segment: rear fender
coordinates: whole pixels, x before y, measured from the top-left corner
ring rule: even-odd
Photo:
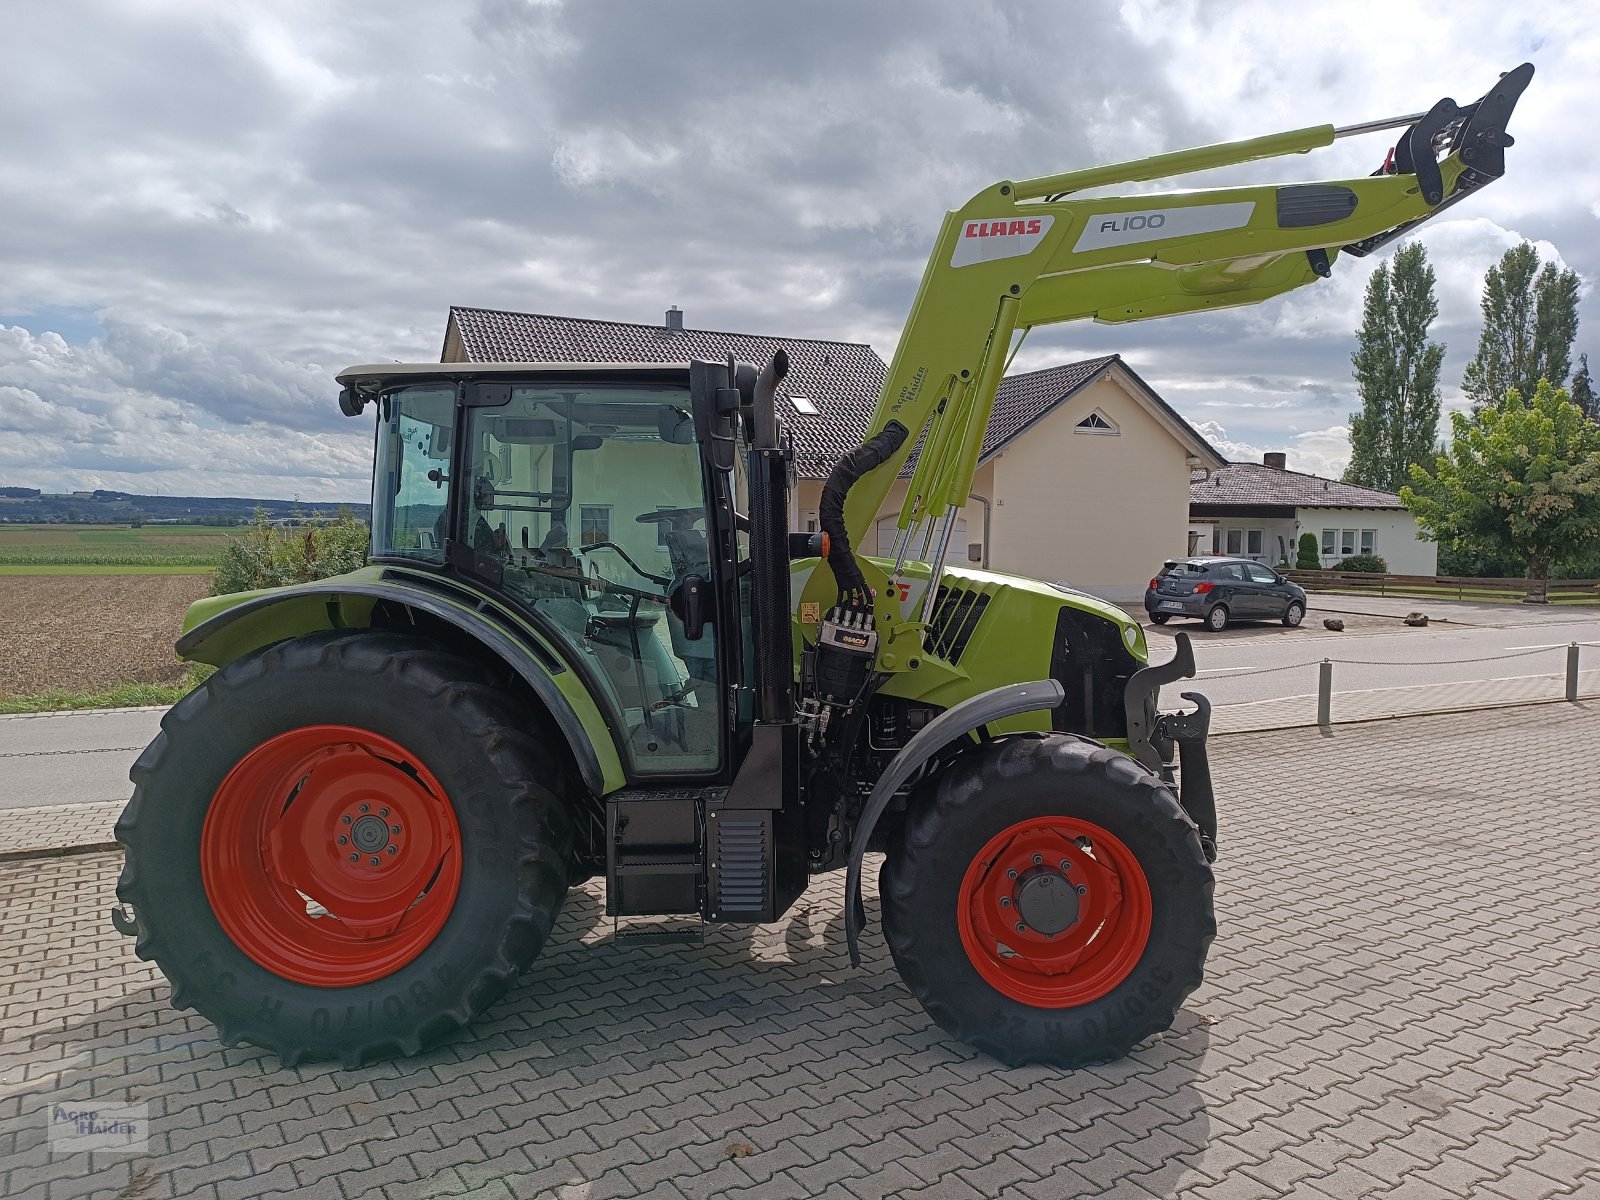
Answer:
[[[567,741],[584,784],[598,797],[625,785],[621,761],[604,718],[576,674],[553,647],[526,623],[490,600],[432,576],[422,582],[400,572],[369,568],[351,574],[304,585],[200,601],[190,612],[189,625],[175,647],[180,658],[221,666],[264,646],[312,632],[371,627],[374,610],[382,603],[432,617],[457,629],[515,673],[542,702]],[[218,611],[218,601],[235,601]]]
[[[1050,679],[1004,686],[974,696],[941,713],[905,744],[879,778],[861,814],[851,845],[845,893],[846,934],[852,965],[860,966],[858,940],[865,916],[860,894],[862,862],[874,829],[893,796],[927,762],[947,746],[996,721],[1022,713],[1053,709],[1061,704],[1065,694],[1060,683]]]

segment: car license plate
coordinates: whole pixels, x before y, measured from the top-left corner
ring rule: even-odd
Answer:
[[[1159,606],[1162,610],[1181,610],[1183,606],[1181,602],[1177,601],[1162,601]]]

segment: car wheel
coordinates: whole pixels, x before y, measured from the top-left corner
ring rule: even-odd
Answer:
[[[1291,628],[1300,626],[1304,616],[1304,606],[1298,601],[1292,601],[1288,606],[1282,619],[1284,625]]]
[[[1159,625],[1167,623],[1170,618],[1170,614],[1159,612],[1149,614],[1151,622]]]
[[[1204,619],[1207,628],[1215,632],[1220,632],[1228,626],[1229,614],[1226,606],[1219,604],[1208,610]]]

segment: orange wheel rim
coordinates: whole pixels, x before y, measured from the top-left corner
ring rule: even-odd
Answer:
[[[292,730],[258,745],[233,768],[215,793],[202,830],[200,852],[202,880],[214,914],[227,935],[252,961],[286,979],[323,987],[353,986],[385,977],[414,959],[438,934],[453,907],[461,879],[460,832],[452,805],[441,786],[420,760],[387,737],[349,726],[319,725]]]
[[[1039,1008],[1066,1008],[1086,1004],[1111,992],[1129,976],[1142,956],[1150,934],[1153,913],[1149,884],[1136,858],[1121,841],[1100,826],[1076,818],[1044,817],[1018,822],[996,835],[978,852],[963,877],[957,902],[959,931],[964,950],[980,977],[1008,998]]]

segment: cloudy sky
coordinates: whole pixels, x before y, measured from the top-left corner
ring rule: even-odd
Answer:
[[[1447,404],[1475,345],[1482,272],[1524,236],[1581,273],[1585,297],[1577,348],[1600,358],[1600,170],[1591,135],[1600,109],[1600,7],[1587,0],[1300,5],[1154,0],[835,2],[532,0],[204,3],[199,0],[66,0],[8,7],[0,58],[0,484],[345,500],[365,497],[370,434],[338,415],[331,375],[347,363],[437,358],[450,303],[649,323],[675,302],[695,327],[866,341],[889,357],[941,214],[988,183],[1320,123],[1345,124],[1477,97],[1501,71],[1529,59],[1539,70],[1514,119],[1509,176],[1425,228],[1439,283]],[[1343,259],[1331,280],[1252,309],[1126,326],[1071,325],[1034,334],[1017,361],[1022,369],[1116,350],[1233,458],[1287,448],[1291,467],[1337,473],[1347,456],[1346,417],[1357,406],[1348,365],[1370,260]],[[1194,178],[1205,183],[1327,179],[1370,173],[1388,148],[1381,133],[1296,159]]]

